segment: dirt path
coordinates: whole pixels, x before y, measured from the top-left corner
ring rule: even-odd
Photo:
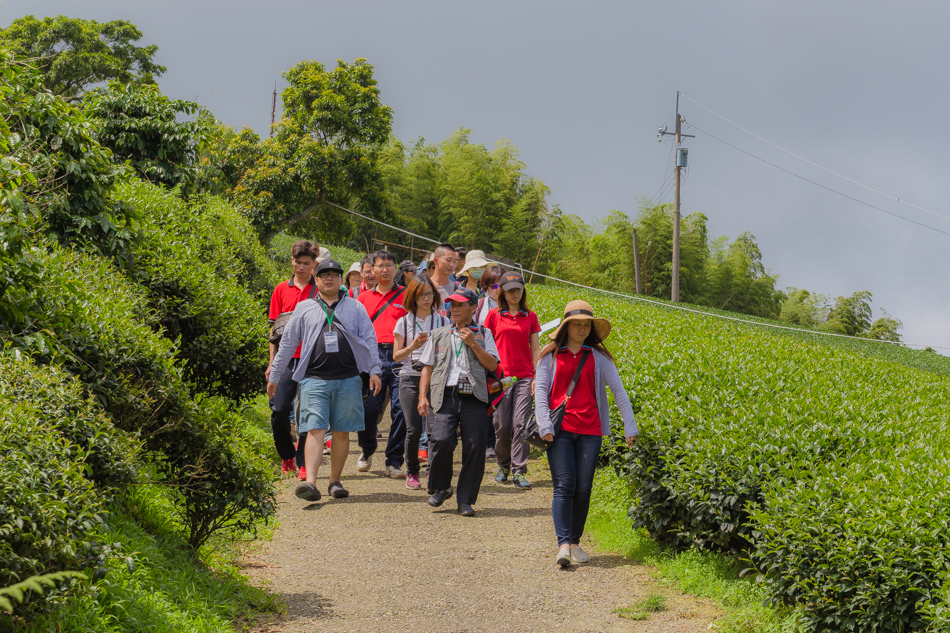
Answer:
[[[326,497],[328,457],[324,459],[318,483],[324,498],[311,505],[292,496],[296,479],[286,479],[280,490],[280,524],[272,541],[247,560],[247,571],[281,596],[287,607],[286,618],[258,629],[270,633],[323,631],[371,633],[413,631],[451,632],[548,631],[592,632],[705,631],[718,612],[706,602],[658,587],[648,567],[638,566],[616,554],[598,552],[585,536],[581,543],[591,555],[591,563],[562,570],[554,562],[556,548],[550,511],[552,491],[549,473],[532,460],[528,467],[533,489],[524,492],[493,482],[495,465],[489,462],[473,519],[458,516],[454,497],[439,509],[428,507],[425,491],[408,491],[403,482],[383,477],[383,455],[377,453],[370,473],[356,473],[354,450],[344,472],[344,485],[351,491],[349,499],[337,500]],[[667,597],[667,610],[640,622],[621,618],[614,611],[660,591]]]

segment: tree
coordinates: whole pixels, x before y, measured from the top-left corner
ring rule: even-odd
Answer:
[[[181,186],[187,193],[198,178],[198,149],[210,126],[207,116],[189,120],[185,118],[200,112],[200,107],[194,102],[169,99],[153,85],[142,86],[113,82],[105,89],[98,89],[87,93],[84,98],[86,113],[98,122],[96,136],[100,143],[111,150],[117,163],[128,161],[144,180],[170,187]]]
[[[7,47],[17,58],[32,60],[42,75],[44,84],[51,92],[69,101],[78,100],[91,85],[113,80],[124,83],[155,84],[154,77],[163,74],[167,68],[152,62],[158,48],[155,44],[139,48],[133,44],[142,38],[142,34],[135,25],[123,20],[117,20],[105,23],[61,16],[39,20],[29,15],[12,22],[10,26],[0,31],[0,46]]]
[[[377,166],[378,151],[390,134],[392,110],[381,103],[372,66],[363,58],[351,64],[339,60],[336,68],[330,71],[316,61],[303,61],[282,75],[290,85],[282,92],[283,115],[271,138],[264,140],[258,148],[243,148],[257,156],[228,193],[242,207],[266,242],[278,232],[296,225],[300,230],[318,233],[330,239],[343,236],[352,224],[348,217],[326,204],[354,205],[375,216],[390,218],[385,209],[383,185]],[[247,141],[243,134],[238,141]]]
[[[869,329],[869,337],[873,339],[899,342],[901,338],[898,332],[902,327],[902,322],[889,314],[882,309],[882,316],[872,323]]]
[[[871,305],[872,293],[866,290],[854,292],[850,297],[838,296],[828,315],[828,328],[834,328],[834,324],[839,325],[842,332],[850,336],[860,336],[868,334],[871,324],[872,312]]]
[[[827,319],[828,308],[827,304],[828,300],[827,296],[819,293],[812,293],[806,289],[788,288],[787,294],[781,305],[779,320],[803,326],[816,326]]]
[[[745,232],[730,244],[724,237],[715,240],[710,259],[703,302],[714,307],[754,315],[774,318],[779,316],[781,293],[777,292],[774,286],[777,277],[767,273],[761,261],[761,252],[752,234]]]
[[[656,205],[648,198],[641,198],[639,211],[636,224],[641,265],[641,279],[644,293],[659,298],[670,299],[672,283],[673,210],[671,204]],[[681,219],[680,242],[680,298],[683,302],[700,302],[709,254],[707,239],[706,216],[697,212]],[[628,230],[627,241],[632,240],[632,236]]]

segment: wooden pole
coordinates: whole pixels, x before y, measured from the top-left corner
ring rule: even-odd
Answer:
[[[675,169],[674,210],[673,233],[672,274],[672,279],[671,302],[679,302],[679,279],[680,257],[680,191],[681,169],[679,165],[679,153],[681,137],[681,126],[682,118],[678,113],[678,107],[677,107],[676,122],[676,134],[675,139],[677,156],[676,157],[677,163]],[[678,106],[678,99],[679,94],[677,94],[677,106]]]
[[[270,137],[274,136],[273,135],[275,123],[276,106],[277,94],[277,86],[275,81],[275,86],[273,94],[272,107],[272,112],[270,132]]]

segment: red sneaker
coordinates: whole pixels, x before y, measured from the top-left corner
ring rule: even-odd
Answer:
[[[421,449],[418,452],[418,457],[419,461],[423,463],[427,463],[428,459],[428,454],[427,450]]]
[[[298,472],[298,479],[301,481],[306,481],[306,468],[305,466],[301,466]]]
[[[324,444],[324,452],[323,450],[324,455],[330,454],[331,450],[331,440],[326,440]]]
[[[296,472],[296,467],[295,462],[293,458],[289,459],[282,460],[282,473],[285,474],[289,472]]]

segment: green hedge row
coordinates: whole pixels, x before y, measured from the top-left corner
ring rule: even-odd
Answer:
[[[615,327],[607,344],[618,357],[623,382],[633,393],[642,439],[632,452],[612,451],[617,466],[628,474],[639,498],[630,511],[633,523],[673,546],[732,551],[744,559],[770,590],[774,601],[799,607],[815,631],[925,631],[947,613],[942,589],[950,564],[945,545],[950,541],[950,461],[945,457],[950,423],[950,379],[828,345],[820,345],[706,317],[588,296],[599,315],[609,317]],[[531,287],[528,291],[543,319],[553,317],[577,293]]]

